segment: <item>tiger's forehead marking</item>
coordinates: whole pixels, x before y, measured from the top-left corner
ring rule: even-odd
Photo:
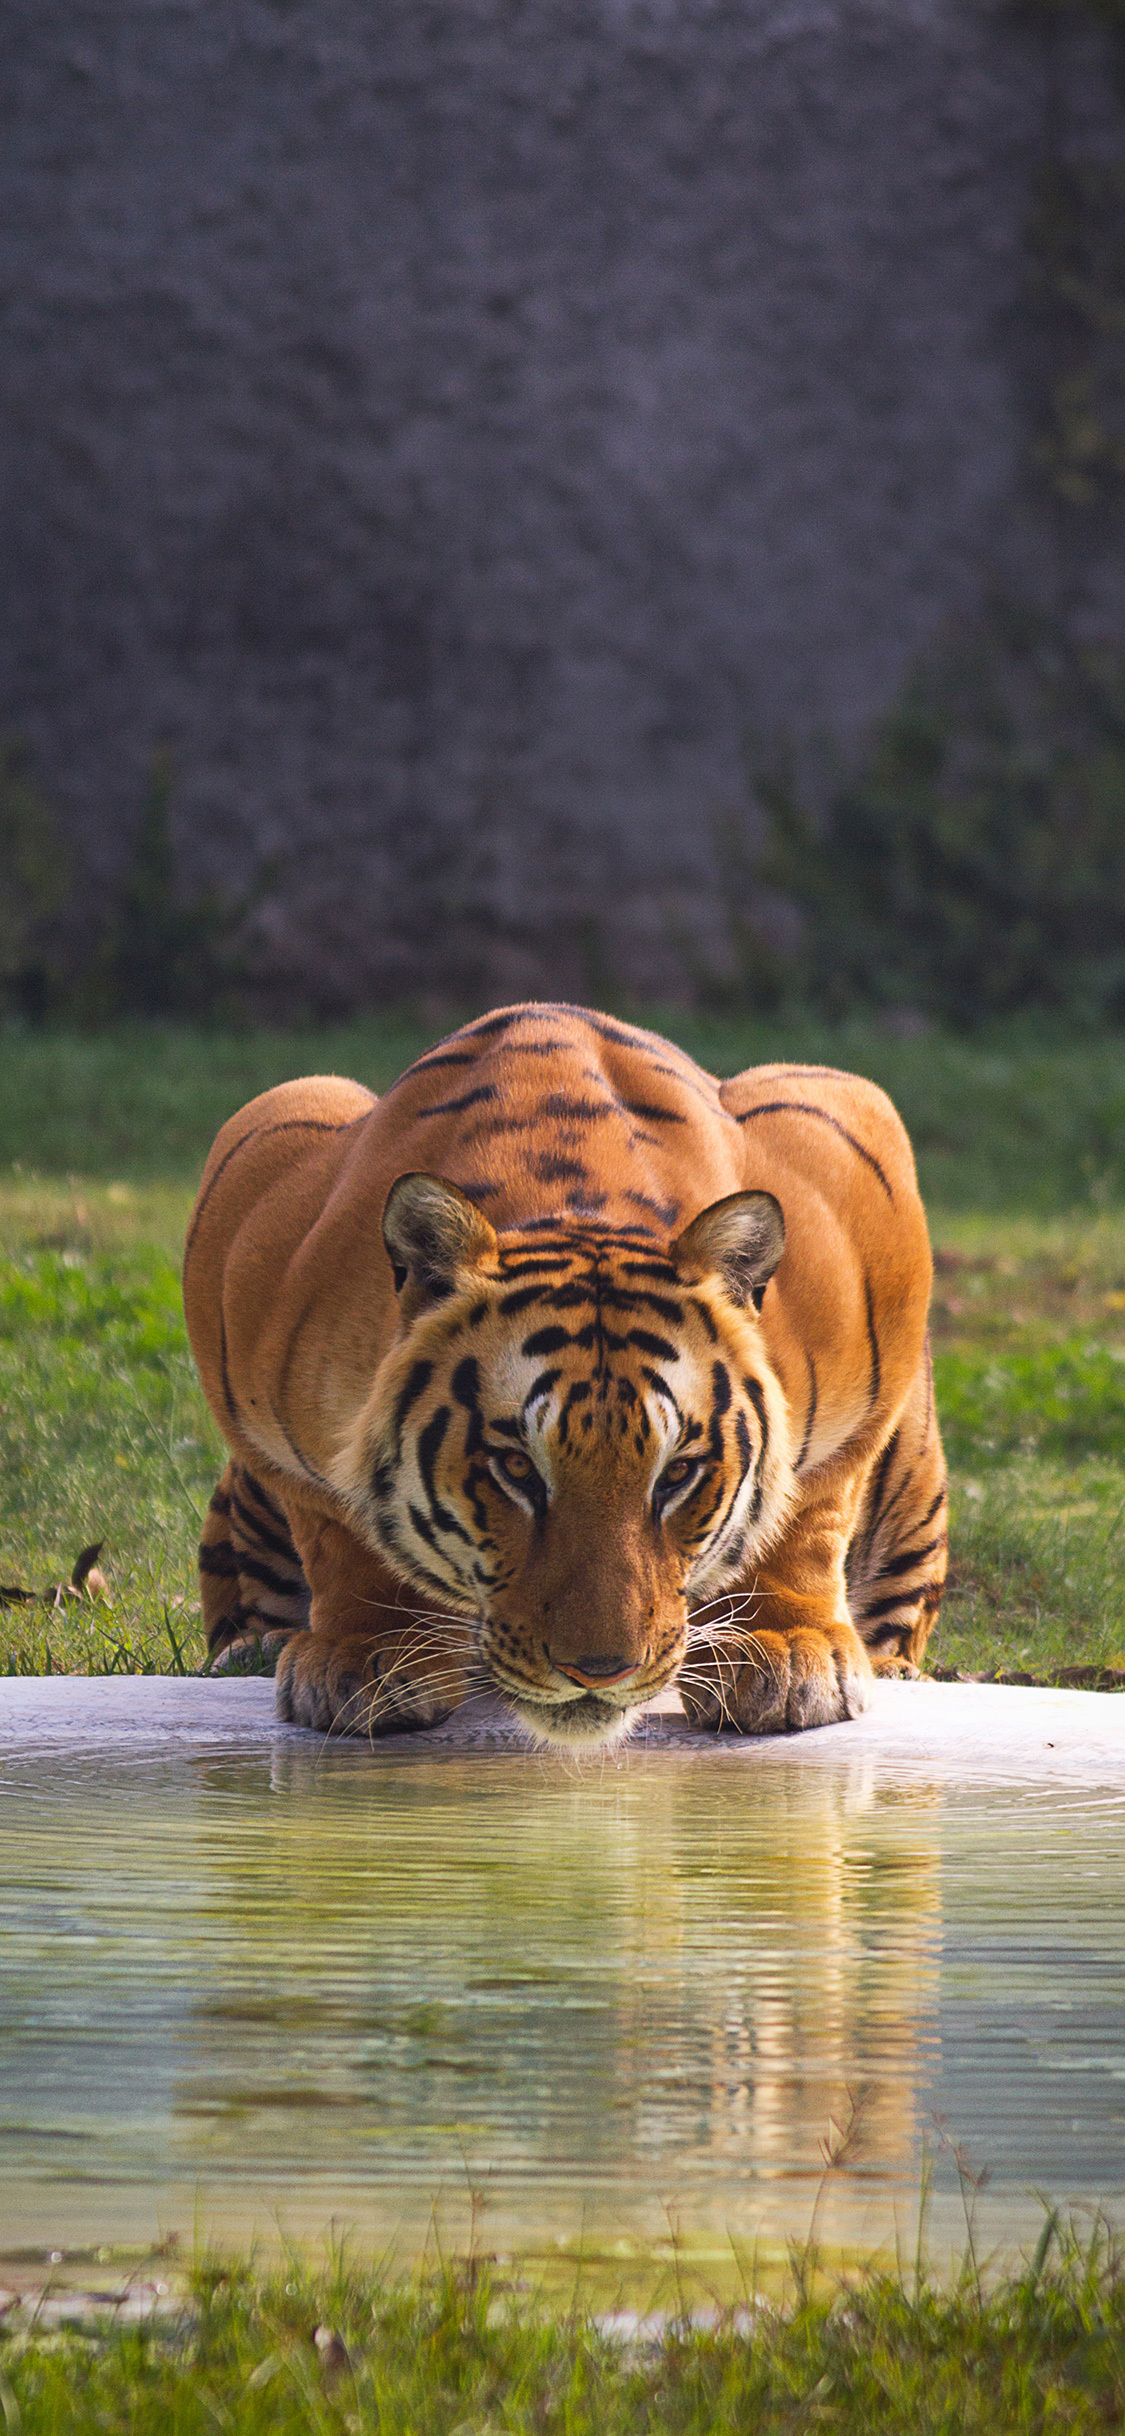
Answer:
[[[686,1443],[702,1433],[688,1409],[694,1395],[709,1396],[713,1388],[711,1366],[701,1361],[720,1334],[705,1299],[682,1276],[671,1257],[640,1227],[609,1231],[571,1228],[554,1220],[549,1235],[526,1227],[499,1247],[500,1280],[492,1308],[500,1320],[516,1324],[499,1368],[520,1417],[497,1424],[505,1433],[548,1430],[559,1448],[602,1437],[634,1441],[637,1454],[679,1435]]]

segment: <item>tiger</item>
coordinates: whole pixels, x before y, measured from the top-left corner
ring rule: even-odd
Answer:
[[[940,1602],[946,1567],[946,1480],[927,1343],[932,1260],[910,1145],[892,1102],[870,1081],[824,1065],[771,1063],[719,1082],[668,1040],[615,1017],[563,1004],[527,1002],[478,1017],[421,1055],[382,1096],[334,1075],[289,1082],[256,1097],[221,1129],[207,1162],[186,1241],[183,1296],[194,1360],[231,1455],[208,1510],[199,1553],[201,1604],[212,1662],[263,1646],[275,1653],[279,1717],[323,1733],[374,1736],[436,1726],[486,1689],[534,1743],[571,1749],[613,1744],[656,1696],[674,1687],[693,1725],[755,1736],[815,1728],[861,1715],[878,1674],[916,1675]]]

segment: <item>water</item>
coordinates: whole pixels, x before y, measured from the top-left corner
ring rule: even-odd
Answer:
[[[417,2253],[436,2221],[443,2241],[524,2253],[659,2261],[672,2246],[711,2264],[810,2230],[836,2252],[913,2239],[924,2155],[936,2180],[932,2226],[940,2244],[963,2231],[957,2167],[991,2175],[976,2205],[987,2238],[1035,2239],[1042,2193],[1114,2203],[1125,2193],[1125,1799],[1114,1783],[959,1780],[947,1766],[872,1756],[853,1743],[773,1746],[767,1763],[666,1740],[583,1770],[514,1750],[327,1747],[295,1734],[250,1748],[181,1739],[166,1749],[9,1747],[1,1774],[0,2249],[152,2240],[157,2233],[315,2237],[345,2224],[367,2245]]]

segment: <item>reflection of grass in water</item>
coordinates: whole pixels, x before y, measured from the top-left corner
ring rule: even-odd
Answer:
[[[253,2436],[527,2436],[736,2436],[994,2436],[1119,2428],[1125,2406],[1125,2273],[1104,2228],[1088,2239],[1048,2218],[1036,2257],[1017,2271],[981,2282],[971,2244],[950,2282],[934,2283],[923,2269],[861,2270],[834,2287],[814,2253],[794,2251],[782,2295],[763,2300],[751,2274],[742,2305],[692,2324],[702,2294],[670,2269],[655,2320],[601,2325],[591,2311],[614,2308],[582,2288],[556,2303],[481,2256],[396,2285],[339,2258],[327,2273],[310,2272],[295,2256],[267,2275],[242,2262],[209,2261],[189,2278],[179,2327],[9,2337],[0,2344],[0,2411],[23,2436],[90,2436],[112,2428],[144,2436],[228,2427]]]

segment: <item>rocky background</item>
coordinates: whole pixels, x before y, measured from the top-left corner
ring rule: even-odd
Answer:
[[[972,0],[231,0],[8,0],[3,40],[0,727],[25,741],[97,908],[128,862],[155,753],[172,772],[171,815],[182,886],[258,892],[254,953],[279,990],[326,1010],[407,990],[677,994],[723,960],[726,912],[715,839],[747,816],[754,739],[854,748],[931,635],[1000,583],[1096,628],[1118,617],[1118,541],[1098,516],[1076,533],[1037,480],[1037,334],[1027,228],[1045,145],[1099,145],[1115,107],[1098,34]]]

